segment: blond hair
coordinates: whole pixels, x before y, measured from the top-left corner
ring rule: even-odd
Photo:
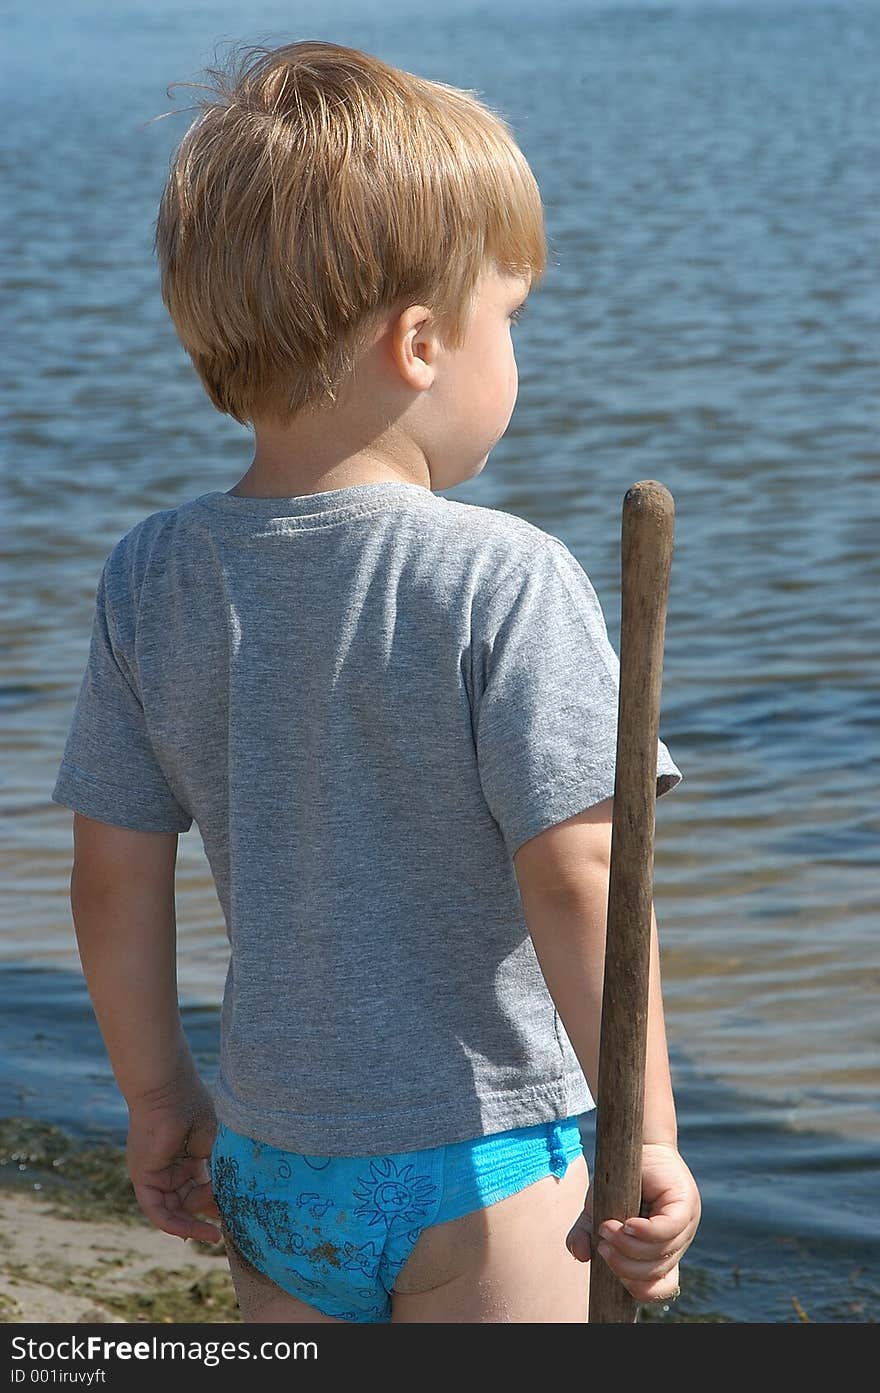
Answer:
[[[431,309],[441,341],[457,349],[464,340],[477,282],[485,269],[539,280],[547,266],[542,201],[536,180],[505,119],[478,100],[474,93],[405,72],[361,51],[327,42],[304,40],[274,48],[251,44],[229,68],[207,67],[210,84],[187,84],[208,92],[196,101],[200,111],[173,155],[156,222],[154,247],[160,266],[162,296],[179,336],[214,406],[244,424],[260,415],[287,422],[300,412],[336,399],[341,385],[382,319],[416,302]]]

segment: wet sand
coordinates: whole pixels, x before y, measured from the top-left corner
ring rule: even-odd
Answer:
[[[0,1206],[0,1323],[225,1322],[240,1320],[222,1247],[182,1241],[137,1220],[76,1220],[53,1212],[53,1201],[14,1191],[1,1191]]]

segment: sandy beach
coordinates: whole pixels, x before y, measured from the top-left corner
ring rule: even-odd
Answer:
[[[0,1190],[0,1323],[204,1322],[240,1320],[222,1248],[179,1240],[137,1220],[90,1219],[82,1221],[54,1212],[54,1202],[24,1191]]]

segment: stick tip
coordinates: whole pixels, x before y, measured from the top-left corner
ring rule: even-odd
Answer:
[[[658,519],[665,518],[672,519],[676,510],[672,494],[661,482],[649,479],[634,483],[627,491],[624,498],[624,510],[634,510],[642,514],[651,514]]]

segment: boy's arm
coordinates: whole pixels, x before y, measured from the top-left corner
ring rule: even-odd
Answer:
[[[613,799],[608,799],[524,842],[513,859],[527,924],[541,969],[593,1096],[598,1097],[598,1068],[613,808]],[[626,1218],[632,1234],[623,1234],[623,1223],[608,1220],[598,1235],[600,1252],[638,1300],[659,1300],[671,1294],[677,1285],[678,1261],[694,1237],[700,1215],[699,1195],[693,1177],[677,1150],[677,1125],[668,1058],[662,998],[656,918],[653,910],[647,1034],[643,1142],[642,1195],[649,1214]],[[592,1199],[588,1193],[584,1213],[570,1235],[573,1254],[585,1261],[589,1255]]]
[[[94,1009],[115,1076],[129,1109],[128,1165],[138,1203],[156,1227],[178,1236],[214,1241],[221,1235],[215,1226],[193,1217],[200,1212],[215,1215],[207,1164],[216,1130],[212,1101],[197,1072],[182,1027],[178,1003],[176,973],[176,929],[174,883],[178,833],[154,833],[124,829],[75,813],[71,905],[82,966]]]

